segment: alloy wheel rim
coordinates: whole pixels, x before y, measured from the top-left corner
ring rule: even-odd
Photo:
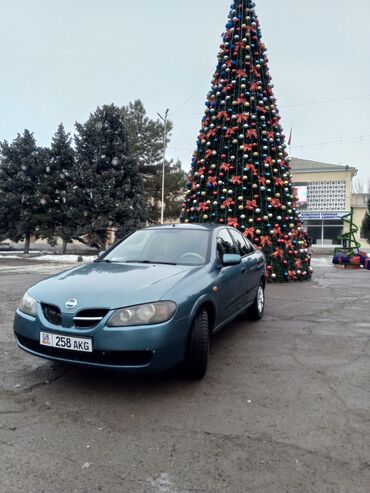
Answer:
[[[264,291],[261,285],[258,290],[257,300],[257,304],[259,313],[263,313],[262,312],[264,308]]]

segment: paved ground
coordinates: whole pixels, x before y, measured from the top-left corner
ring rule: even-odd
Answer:
[[[188,492],[319,493],[370,492],[370,272],[341,272],[319,258],[314,282],[298,285],[269,286],[266,318],[260,323],[235,322],[214,339],[209,374],[201,383],[191,383],[173,375],[154,378],[134,378],[70,368],[38,360],[16,349],[12,335],[12,316],[19,299],[28,286],[63,267],[8,259],[0,262],[1,369],[0,390],[0,487],[1,493],[30,492],[184,493]]]

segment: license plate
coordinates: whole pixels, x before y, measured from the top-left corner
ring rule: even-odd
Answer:
[[[40,345],[62,349],[74,351],[85,352],[91,352],[93,351],[91,338],[86,338],[72,337],[65,335],[54,334],[52,333],[40,332]]]

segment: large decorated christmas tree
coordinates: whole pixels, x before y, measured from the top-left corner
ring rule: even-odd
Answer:
[[[206,109],[192,162],[181,218],[182,222],[213,222],[236,227],[258,247],[265,251],[269,279],[278,282],[309,279],[312,274],[307,241],[295,204],[296,200],[285,141],[268,66],[265,46],[261,40],[260,24],[254,9],[255,5],[252,0],[233,0],[218,58],[218,64],[212,80],[212,87],[207,97]]]

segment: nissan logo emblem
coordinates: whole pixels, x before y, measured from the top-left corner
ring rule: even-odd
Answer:
[[[65,307],[69,310],[70,310],[76,307],[78,303],[76,299],[71,299],[69,300],[65,303]]]

